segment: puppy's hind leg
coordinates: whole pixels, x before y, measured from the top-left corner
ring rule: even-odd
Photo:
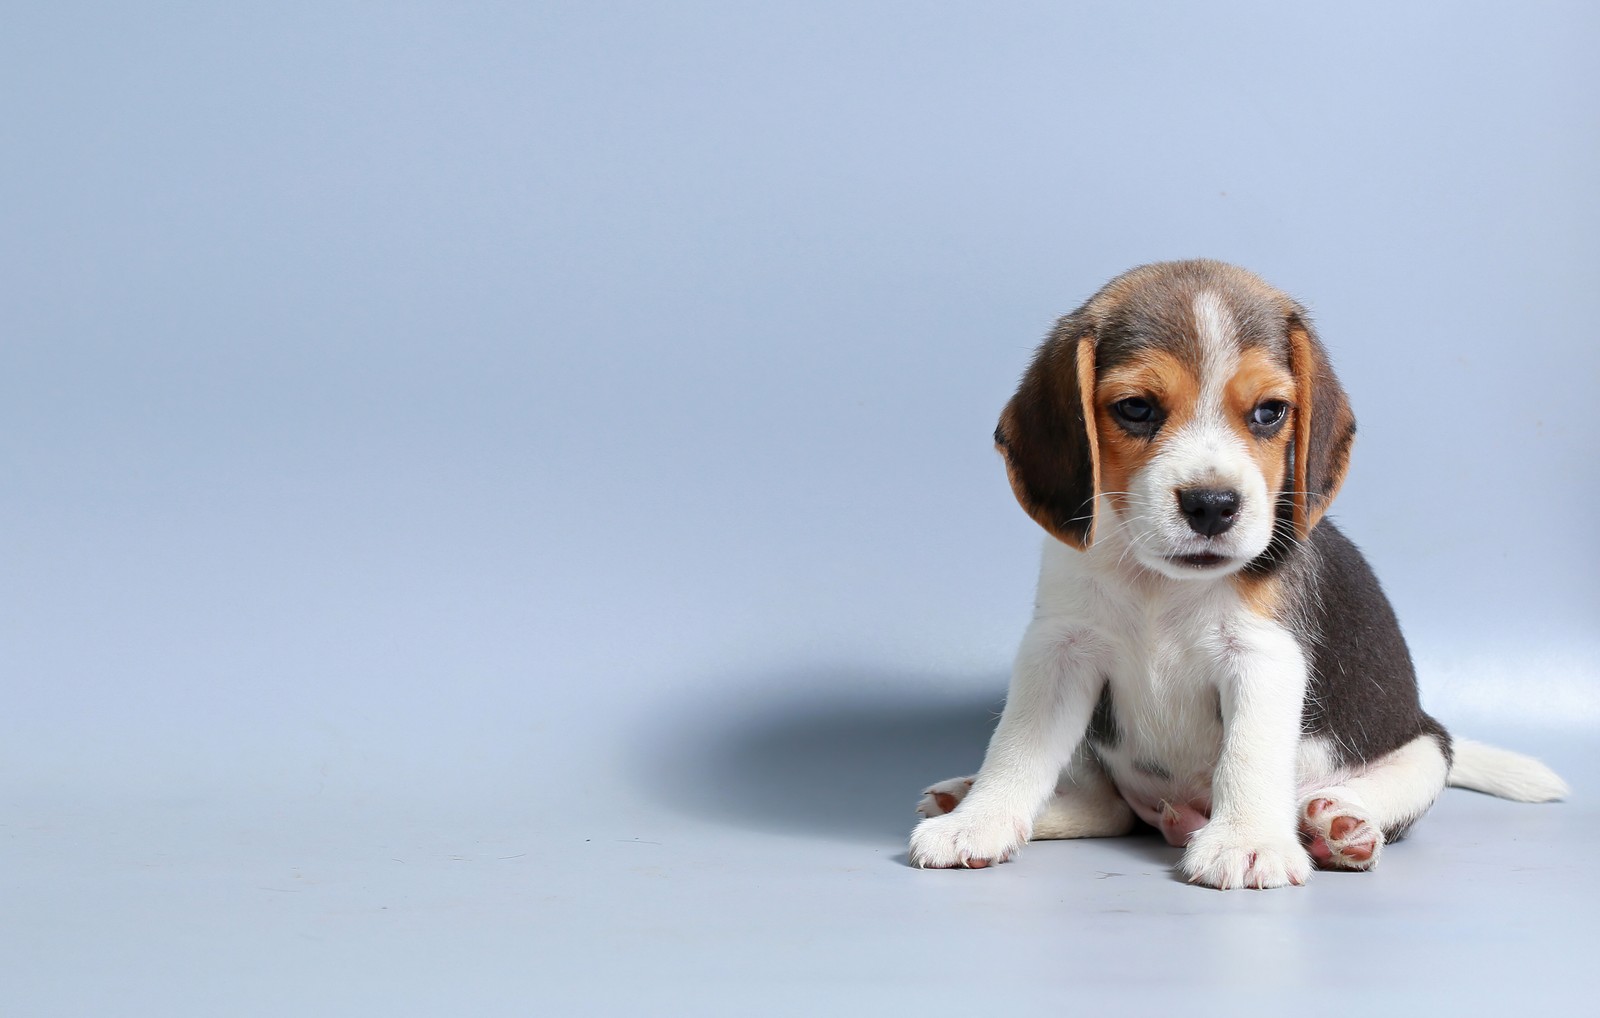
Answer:
[[[1314,787],[1301,795],[1299,816],[1302,836],[1314,861],[1323,869],[1367,870],[1375,866],[1384,844],[1398,840],[1416,819],[1421,817],[1444,789],[1448,765],[1439,736],[1424,733],[1393,752],[1366,764],[1340,784]]]
[[[1054,792],[1035,819],[1031,840],[1066,839],[1121,836],[1129,833],[1137,822],[1132,810],[1121,797],[1099,763],[1086,748],[1080,747],[1068,767],[1062,771]],[[916,810],[924,817],[938,816],[955,810],[972,786],[972,777],[950,779],[927,788]]]
[[[1053,795],[1035,821],[1033,836],[1035,840],[1113,837],[1129,834],[1138,823],[1134,813],[1118,792],[1099,762],[1087,748],[1081,745],[1067,768],[1063,770]]]
[[[943,815],[954,811],[962,800],[971,789],[974,778],[969,776],[944,780],[924,789],[922,798],[916,806],[916,812],[924,818]]]

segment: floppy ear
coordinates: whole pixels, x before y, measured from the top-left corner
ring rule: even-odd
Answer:
[[[1356,423],[1346,395],[1332,369],[1327,353],[1303,314],[1297,311],[1289,315],[1288,327],[1291,367],[1297,390],[1294,424],[1293,521],[1297,538],[1304,540],[1322,517],[1346,477]]]
[[[1082,314],[1065,316],[1039,350],[1016,392],[1002,413],[994,438],[1005,459],[1010,482],[1017,499],[1030,516],[1054,536],[1082,551],[1092,544],[1099,483],[1099,456],[1093,405],[1095,374],[1095,335]]]

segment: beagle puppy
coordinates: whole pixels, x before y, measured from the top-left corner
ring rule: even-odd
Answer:
[[[1246,270],[1210,260],[1143,265],[1118,277],[1056,324],[1002,415],[994,437],[1021,507],[1047,531],[1034,614],[1017,656],[1005,706],[978,774],[927,788],[909,855],[918,868],[982,867],[1007,860],[1029,839],[1127,835],[1141,820],[1184,849],[1180,869],[1193,882],[1221,889],[1302,884],[1314,868],[1365,870],[1427,810],[1448,783],[1522,801],[1548,801],[1567,793],[1562,780],[1533,758],[1451,737],[1421,706],[1412,661],[1389,602],[1359,550],[1324,516],[1347,472],[1355,425],[1349,402],[1303,307]]]

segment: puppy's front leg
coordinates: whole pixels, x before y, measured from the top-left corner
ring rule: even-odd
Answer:
[[[1033,819],[1053,790],[1060,771],[1084,735],[1102,680],[1095,651],[1098,641],[1089,630],[1060,623],[1036,620],[1026,633],[1016,661],[1003,713],[971,790],[953,813],[924,820],[912,831],[910,862],[923,868],[982,867],[1005,861],[1031,834]]]
[[[1221,634],[1217,657],[1222,667],[1218,680],[1224,734],[1220,756],[1213,778],[1211,820],[1190,839],[1181,864],[1190,881],[1222,889],[1237,887],[1262,888],[1304,883],[1313,866],[1298,837],[1295,810],[1295,766],[1307,672],[1305,658],[1292,635],[1273,624],[1267,623]]]

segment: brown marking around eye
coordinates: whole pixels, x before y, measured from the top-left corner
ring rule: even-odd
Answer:
[[[1235,430],[1250,453],[1267,484],[1270,498],[1274,505],[1287,479],[1291,410],[1284,423],[1270,438],[1262,439],[1249,429],[1249,418],[1255,407],[1267,400],[1282,400],[1292,406],[1296,395],[1295,379],[1286,368],[1278,364],[1266,350],[1250,348],[1241,352],[1238,365],[1225,390],[1224,404],[1230,427]]]
[[[1157,348],[1141,351],[1102,375],[1095,386],[1094,399],[1100,461],[1101,488],[1118,512],[1128,511],[1127,494],[1132,479],[1155,456],[1166,440],[1194,414],[1199,395],[1199,381],[1192,367],[1171,353]],[[1153,437],[1131,435],[1124,430],[1110,410],[1111,404],[1134,397],[1147,399],[1158,405],[1163,422]]]

